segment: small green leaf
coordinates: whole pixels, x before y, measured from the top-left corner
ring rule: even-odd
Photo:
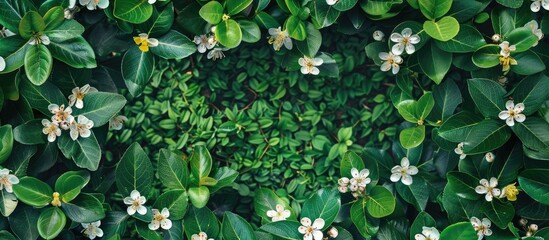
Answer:
[[[32,177],[23,177],[18,184],[13,185],[13,191],[19,200],[28,205],[33,206],[39,208],[49,205],[53,198],[53,191],[49,185],[36,178]]]
[[[432,21],[425,21],[423,25],[425,32],[435,39],[442,41],[447,41],[453,38],[458,35],[460,28],[459,22],[453,17],[449,16],[446,16],[436,22]]]
[[[37,224],[39,233],[42,238],[47,239],[53,239],[59,235],[65,226],[66,222],[66,217],[62,210],[56,207],[52,207],[45,210],[41,213]]]
[[[55,29],[61,25],[64,21],[65,20],[64,15],[64,11],[62,7],[60,6],[56,6],[58,7],[54,7],[47,11],[43,18],[45,23],[45,27],[44,30],[47,31],[53,29]]]
[[[49,50],[44,45],[40,44],[36,44],[28,49],[25,55],[25,72],[27,77],[33,84],[38,85],[42,85],[48,78],[51,72],[53,65],[53,61],[52,56]]]
[[[482,47],[477,50],[473,55],[472,60],[475,65],[482,68],[490,68],[496,66],[500,64],[499,55],[500,51],[500,47],[498,45],[490,44]]]
[[[242,30],[242,41],[249,43],[253,43],[258,42],[261,38],[261,32],[258,25],[255,22],[246,20],[239,20],[238,23],[240,26]]]
[[[14,136],[11,125],[7,124],[8,125],[1,126],[0,129],[0,164],[7,160],[11,153],[13,148],[13,144]]]
[[[452,0],[420,0],[418,1],[420,10],[423,14],[423,15],[429,19],[433,20],[439,18],[443,16],[449,11],[452,4]]]
[[[31,11],[26,13],[19,24],[19,34],[25,39],[29,39],[40,33],[44,30],[46,26],[44,20],[37,11]]]
[[[399,140],[403,147],[407,149],[413,148],[418,146],[424,141],[425,137],[425,125],[419,125],[419,126],[408,128],[402,130],[399,136]]]
[[[241,12],[245,9],[251,4],[252,4],[253,0],[227,0],[226,3],[227,10],[229,15],[232,16]]]
[[[228,48],[233,48],[238,46],[242,40],[242,32],[239,24],[235,21],[231,19],[226,20],[218,24],[215,31],[216,39],[224,46]]]
[[[203,177],[205,177],[209,175],[211,171],[212,165],[212,159],[210,154],[208,150],[205,146],[200,145],[195,147],[191,156],[190,155],[191,172],[194,176],[195,177],[197,182]]]
[[[55,187],[55,191],[59,193],[62,201],[65,203],[72,201],[80,192],[83,187],[86,186],[90,179],[89,173],[85,171],[68,171],[63,174],[56,180]]]
[[[307,37],[307,33],[304,22],[296,16],[291,15],[287,20],[284,25],[284,27],[288,32],[289,36],[299,41],[303,41]]]
[[[209,23],[214,25],[219,23],[222,19],[223,13],[223,7],[220,2],[215,1],[211,1],[203,5],[200,9],[199,14],[203,19]]]
[[[190,200],[193,205],[194,206],[198,208],[203,208],[208,202],[210,196],[210,192],[208,188],[204,186],[200,186],[202,187],[192,187],[188,189],[188,193],[189,197]]]
[[[396,200],[390,191],[385,188],[381,186],[374,186],[371,190],[367,198],[366,207],[369,214],[373,217],[377,218],[381,218],[389,215],[393,213],[395,209],[396,204]]]
[[[440,239],[451,240],[475,239],[479,239],[478,238],[477,234],[470,222],[463,222],[459,223],[456,223],[451,225],[446,228],[441,232]]]

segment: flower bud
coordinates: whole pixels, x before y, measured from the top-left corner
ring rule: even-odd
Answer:
[[[376,30],[375,32],[374,30],[373,36],[374,40],[378,41],[382,41],[385,35],[384,34],[384,33],[378,30]]]
[[[493,42],[499,42],[501,39],[501,35],[498,34],[494,34],[491,38]]]
[[[491,162],[490,163],[494,161],[495,157],[495,155],[491,152],[489,152],[485,154],[485,158],[487,162]]]
[[[338,234],[338,230],[334,227],[333,227],[326,233],[332,238],[337,238]]]
[[[538,229],[538,225],[536,224],[532,224],[529,226],[529,230],[533,232],[537,231]]]
[[[522,217],[519,221],[519,224],[522,226],[526,226],[526,225],[528,222],[529,221],[523,218]]]

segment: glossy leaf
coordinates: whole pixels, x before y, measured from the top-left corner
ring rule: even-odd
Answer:
[[[44,45],[40,44],[36,44],[28,49],[25,55],[25,70],[27,78],[35,85],[42,85],[48,78],[51,72],[53,65],[53,61],[52,56],[49,50]]]
[[[463,149],[465,154],[478,154],[487,152],[496,149],[500,147],[507,142],[511,136],[511,132],[506,124],[501,120],[495,120],[489,119],[482,121],[471,129],[471,131],[464,141],[464,145]]]
[[[138,143],[133,143],[125,152],[116,168],[116,184],[120,193],[124,196],[129,196],[132,190],[138,190],[142,196],[147,196],[151,190],[152,186],[151,185],[153,178],[153,169],[149,158]]]
[[[142,23],[146,21],[151,17],[153,9],[153,5],[149,4],[147,0],[114,0],[114,9],[113,13],[115,17],[127,22],[137,24]]]
[[[170,31],[158,39],[158,46],[150,48],[150,51],[156,55],[161,57],[165,59],[180,59],[185,58],[196,52],[196,45],[189,38],[182,34],[176,31]]]
[[[140,95],[143,90],[151,77],[153,73],[155,63],[154,54],[140,51],[137,46],[132,46],[124,55],[122,59],[122,75],[130,93],[134,96]]]
[[[39,208],[49,205],[53,198],[53,191],[49,185],[38,179],[33,177],[23,177],[18,184],[13,185],[13,191],[14,193],[20,201],[28,205],[33,206]]]
[[[496,118],[497,116],[503,109],[505,107],[504,96],[506,92],[499,84],[494,81],[487,79],[483,79],[477,78],[475,79],[470,79],[467,81],[468,85],[468,89],[471,96],[475,104],[480,112],[486,117]]]
[[[51,51],[51,55],[56,59],[67,64],[68,65],[75,68],[93,68],[97,67],[94,51],[86,40],[82,37],[75,37],[62,42],[52,42],[48,45],[48,49]]]
[[[159,209],[167,208],[170,213],[170,220],[174,221],[182,219],[187,211],[188,203],[188,197],[186,191],[183,189],[176,190],[170,190],[165,192],[159,196],[156,200],[153,205],[154,208]]]
[[[105,212],[102,203],[96,198],[90,194],[82,193],[69,203],[62,203],[61,207],[68,218],[75,222],[84,223],[88,223],[97,221],[105,217]]]
[[[58,236],[63,229],[66,223],[66,217],[62,210],[56,207],[52,207],[45,210],[41,213],[37,224],[39,233],[42,238],[47,239],[53,239]]]
[[[158,175],[161,182],[164,186],[170,189],[184,189],[188,186],[189,172],[187,164],[183,158],[170,151],[165,149],[161,149],[160,151],[158,164],[157,169]]]
[[[373,217],[377,218],[381,218],[390,215],[395,209],[396,204],[396,200],[393,196],[390,191],[383,187],[379,186],[375,186],[375,187],[371,189],[369,195],[367,199],[366,206],[369,214]]]
[[[215,33],[216,38],[221,44],[227,48],[233,48],[239,45],[242,40],[242,31],[239,24],[235,20],[229,19],[222,22],[217,25]]]
[[[419,7],[424,16],[432,20],[439,18],[443,16],[449,11],[452,4],[452,0],[419,0],[418,3],[419,3]]]
[[[460,27],[459,22],[454,18],[450,16],[446,16],[435,22],[433,21],[425,21],[423,25],[425,32],[435,39],[442,41],[447,41],[453,38],[458,35]]]
[[[549,170],[543,169],[530,169],[522,172],[519,176],[518,181],[520,185],[525,192],[527,194],[534,199],[539,202],[543,204],[549,205],[549,183],[546,177],[549,172]]]
[[[57,141],[59,148],[65,157],[73,160],[78,167],[85,168],[91,171],[94,171],[98,169],[101,158],[101,149],[93,131],[92,131],[90,136],[86,138],[80,137],[75,140],[72,140],[68,133],[63,134],[59,137]]]
[[[426,75],[437,84],[441,82],[450,68],[452,61],[452,54],[444,51],[438,48],[435,44],[431,43],[424,48],[423,49],[421,56],[417,54],[418,58],[419,65]]]
[[[301,218],[306,217],[314,221],[314,219],[321,218],[325,221],[325,225],[323,229],[328,228],[334,220],[338,213],[341,207],[341,201],[339,196],[339,192],[335,189],[320,189],[306,201],[304,203],[301,213]]]
[[[248,239],[252,240],[256,239],[255,235],[251,226],[248,222],[241,217],[233,213],[227,211],[224,214],[222,226],[222,232],[223,236],[227,239]]]

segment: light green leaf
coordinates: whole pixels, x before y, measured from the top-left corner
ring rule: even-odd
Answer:
[[[366,204],[368,200],[363,198],[362,200],[356,201],[351,207],[350,212],[350,216],[353,223],[356,227],[362,236],[366,238],[373,236],[376,234],[379,228],[379,221],[377,221],[377,225],[374,221],[368,214]]]
[[[29,39],[35,36],[35,34],[41,33],[45,28],[45,24],[44,20],[40,14],[35,11],[31,11],[26,13],[19,24],[19,34],[25,39]]]
[[[441,49],[445,51],[456,53],[462,53],[473,52],[486,44],[484,38],[480,32],[474,27],[470,25],[466,24],[460,25],[458,34],[454,37],[446,41],[435,41],[436,45]]]
[[[423,25],[425,32],[435,39],[442,41],[447,41],[457,36],[460,28],[459,22],[454,18],[450,16],[446,16],[436,22],[432,21],[425,21]]]
[[[205,146],[200,145],[195,147],[191,156],[190,155],[191,173],[193,174],[197,181],[200,179],[209,175],[212,167],[212,159],[210,154],[208,150]]]
[[[49,205],[53,198],[53,191],[49,185],[38,179],[33,177],[22,177],[18,184],[13,185],[13,191],[19,200],[28,205],[33,206],[39,208]]]
[[[44,35],[45,34],[50,38],[51,42],[55,42],[58,43],[67,40],[79,37],[80,36],[84,33],[85,29],[78,21],[70,19],[66,19],[62,22],[63,23],[54,29],[51,29],[44,31]]]
[[[8,124],[7,125],[1,126],[0,129],[0,164],[7,160],[11,153],[13,148],[13,144],[14,136],[12,128],[12,126]]]
[[[396,200],[390,191],[385,188],[381,186],[376,186],[371,189],[366,201],[366,207],[369,214],[373,217],[377,218],[381,218],[389,215],[393,213],[395,209],[396,204]]]
[[[246,20],[239,20],[238,23],[240,26],[242,30],[242,41],[249,43],[253,43],[258,42],[261,38],[261,32],[258,25],[255,22]]]
[[[149,4],[147,0],[114,0],[114,10],[113,12],[114,16],[122,20],[130,23],[137,24],[142,23],[146,21],[151,17],[153,10],[153,5]]]
[[[201,187],[192,187],[188,189],[188,192],[189,198],[194,207],[200,208],[204,208],[208,202],[210,196],[210,192],[208,188],[204,186],[199,186]]]
[[[147,155],[138,143],[133,143],[126,151],[122,157],[116,168],[116,184],[119,192],[124,196],[129,196],[132,190],[138,190],[142,196],[148,196],[152,188],[151,183],[152,183],[154,174],[151,162]]]
[[[498,45],[490,44],[482,47],[477,50],[473,55],[472,60],[475,65],[482,68],[490,68],[496,66],[500,64],[499,55],[500,51],[500,47]]]
[[[92,92],[85,95],[84,100],[84,104],[83,109],[73,108],[73,115],[83,115],[94,122],[94,127],[99,127],[105,124],[124,107],[126,103],[126,99],[122,95],[114,93],[104,92]]]
[[[226,6],[228,13],[228,15],[232,16],[239,13],[245,9],[251,4],[252,4],[253,0],[227,0],[226,2]]]
[[[222,19],[223,13],[223,7],[220,2],[215,1],[211,1],[203,5],[200,9],[199,14],[203,19],[209,23],[214,25],[219,23]]]
[[[238,46],[242,40],[242,32],[239,24],[235,20],[230,19],[221,22],[217,26],[215,32],[216,38],[221,44],[227,48],[234,48]]]
[[[48,78],[51,72],[53,65],[53,61],[52,56],[49,50],[44,45],[40,44],[36,44],[28,49],[25,55],[25,72],[27,77],[33,84],[38,85],[42,85]]]
[[[425,137],[425,125],[419,125],[419,126],[407,128],[401,131],[399,136],[399,140],[403,147],[407,149],[413,148],[418,146],[424,141]]]
[[[189,38],[182,34],[173,30],[158,38],[158,46],[150,48],[150,51],[156,55],[161,57],[165,59],[180,59],[185,58],[196,52],[197,47]]]
[[[16,208],[18,204],[18,201],[16,197],[13,193],[9,193],[6,191],[0,191],[0,212],[4,217],[8,217],[13,213]]]
[[[452,0],[420,0],[418,1],[420,10],[426,18],[433,20],[439,18],[443,16],[449,11],[452,4]]]
[[[37,224],[39,233],[42,238],[47,239],[53,239],[58,236],[63,229],[66,223],[66,217],[62,210],[56,207],[52,207],[45,210],[41,213]]]
[[[442,231],[440,237],[442,239],[453,240],[474,239],[478,239],[478,237],[476,232],[470,222],[463,222],[459,223],[456,223],[449,226]]]

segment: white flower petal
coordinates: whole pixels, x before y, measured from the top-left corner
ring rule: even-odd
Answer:
[[[399,43],[400,42],[403,40],[403,36],[401,34],[397,33],[392,33],[390,36],[390,40],[393,42]]]
[[[323,232],[318,230],[314,230],[316,231],[313,231],[312,235],[313,235],[314,240],[322,240],[323,238]]]
[[[321,218],[316,218],[312,225],[312,226],[317,229],[322,229],[325,225],[325,221]]]
[[[518,114],[514,117],[515,121],[520,122],[524,122],[526,118],[527,117],[523,114]]]
[[[506,124],[511,127],[512,125],[513,127],[515,123],[514,122],[514,118],[509,117],[509,118],[506,119]]]
[[[411,176],[409,175],[404,175],[401,180],[403,184],[407,185],[411,185],[413,182],[413,180]]]
[[[418,168],[414,166],[410,166],[408,169],[407,173],[410,175],[414,175],[418,173]]]
[[[487,188],[486,188],[483,186],[478,186],[475,188],[475,192],[479,194],[486,194],[487,192]]]
[[[508,111],[506,110],[502,111],[498,114],[498,117],[502,120],[504,120],[510,117],[510,115]]]
[[[399,173],[394,173],[390,176],[390,180],[393,182],[398,182],[400,180],[401,176],[401,174]]]
[[[513,100],[508,100],[505,105],[507,110],[513,110],[515,105]],[[500,46],[505,43],[506,43],[505,41],[504,43],[500,44]]]
[[[396,55],[400,55],[404,52],[405,48],[404,44],[400,43],[396,43],[398,44],[393,45],[392,49],[392,53]]]

